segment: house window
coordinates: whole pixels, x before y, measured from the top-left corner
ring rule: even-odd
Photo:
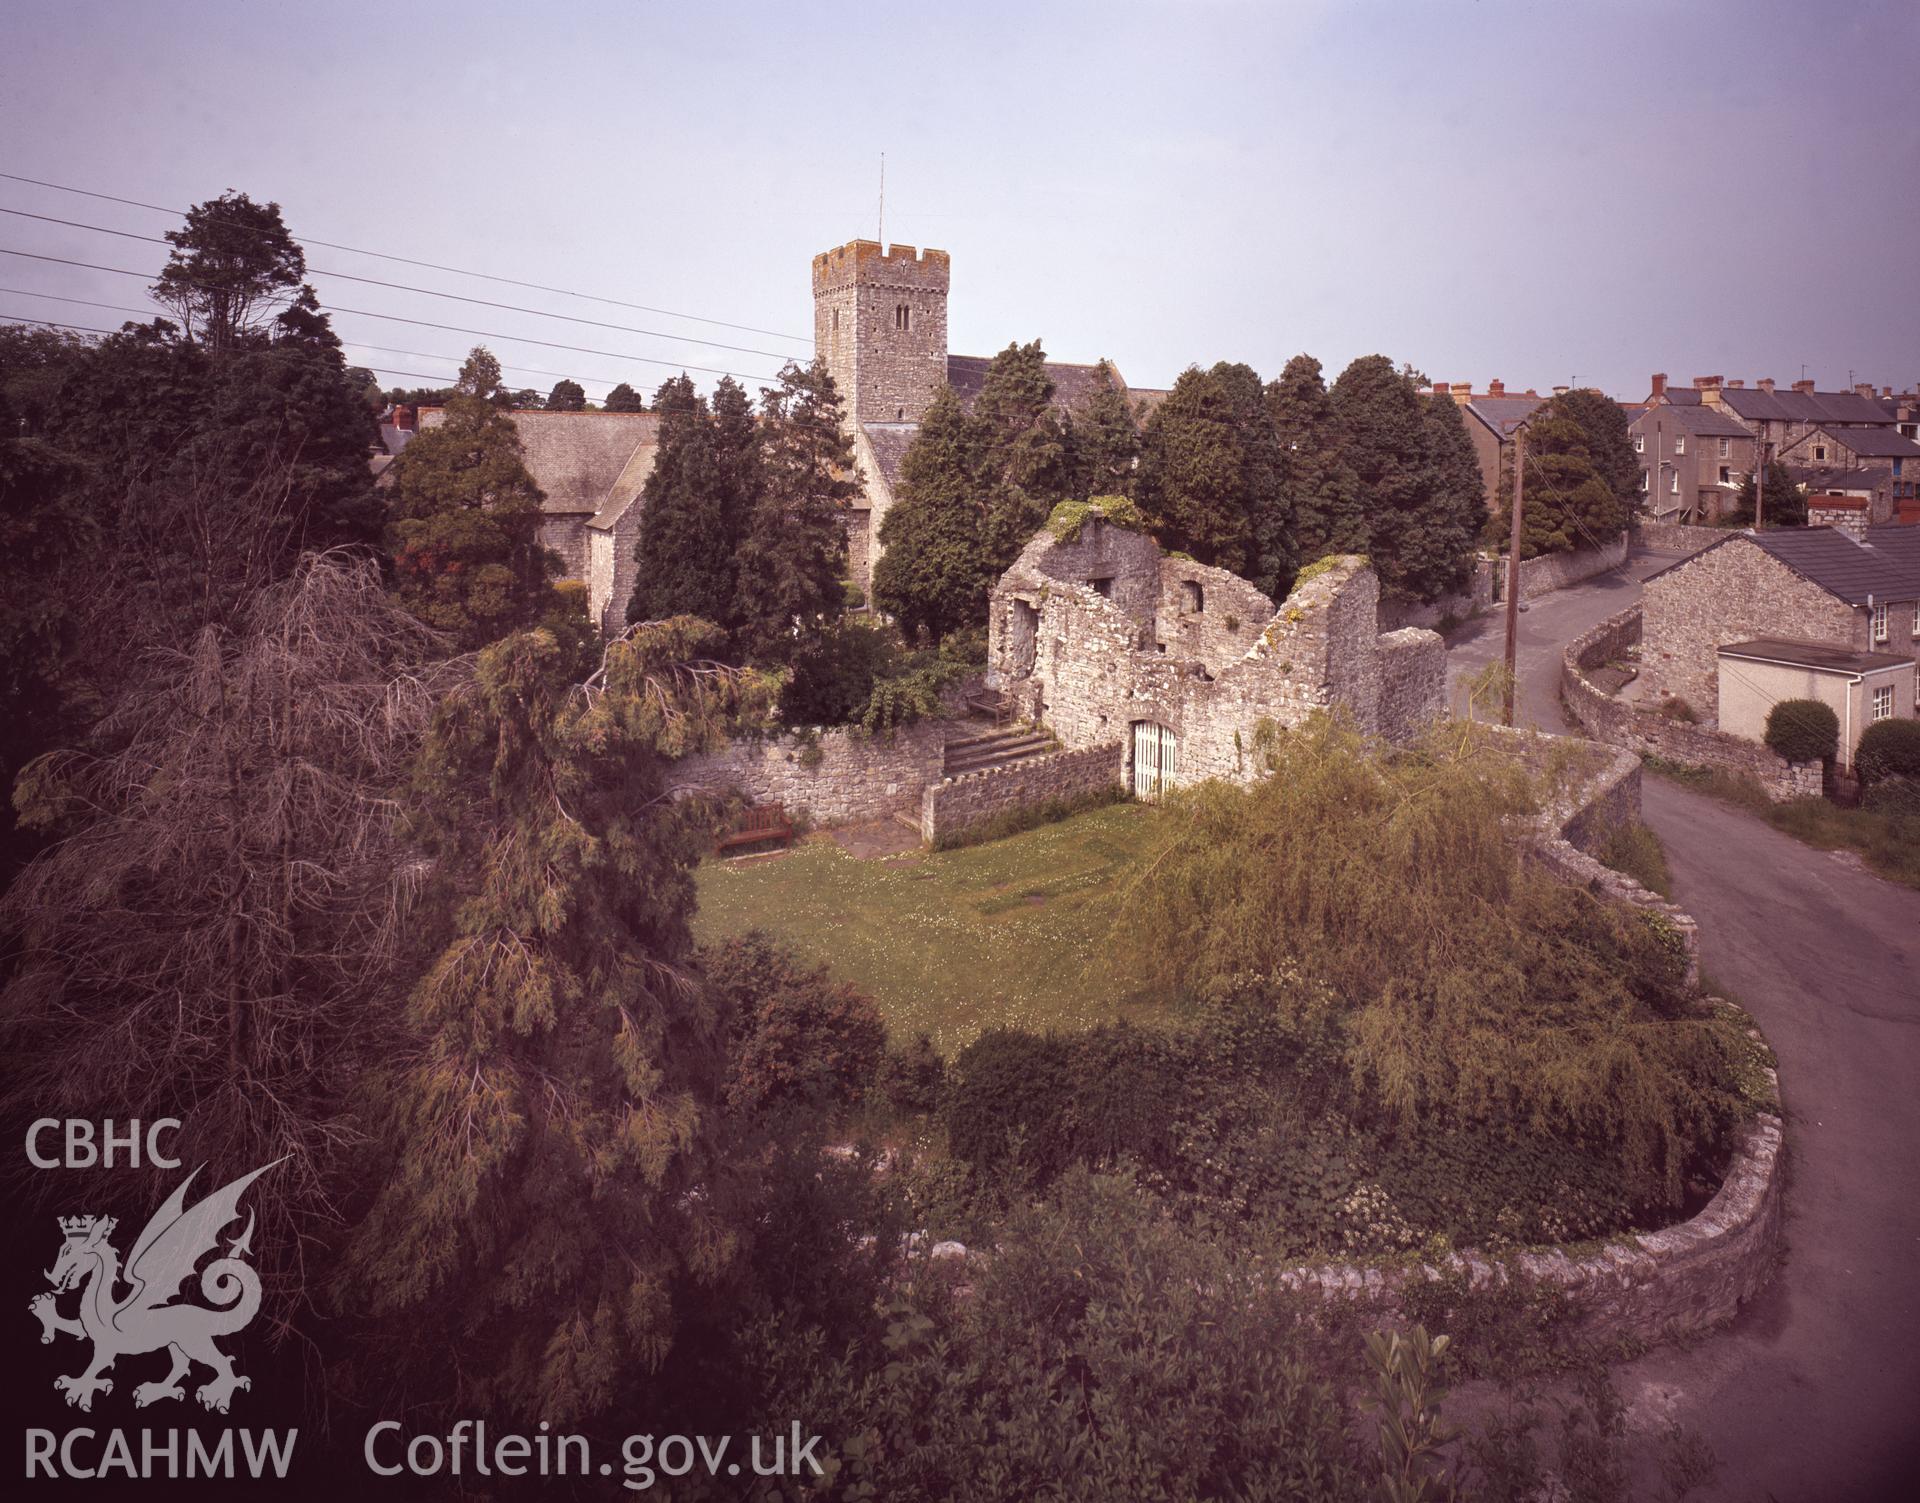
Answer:
[[[1646,492],[1650,489],[1649,473],[1647,469],[1642,468],[1640,478],[1640,491]]]
[[[1669,480],[1669,490],[1670,494],[1678,494],[1679,490],[1679,478],[1678,471],[1675,470],[1670,473]]]
[[[1637,453],[1645,453],[1645,439],[1643,434],[1634,436],[1634,451]]]
[[[1673,452],[1677,455],[1686,453],[1686,438],[1684,434],[1677,434],[1675,437],[1674,448]]]
[[[1916,601],[1912,609],[1911,624],[1911,634],[1915,639],[1920,639],[1920,601]]]
[[[1827,458],[1827,447],[1824,445],[1816,445],[1814,448],[1814,457],[1817,462],[1824,462]]]
[[[1875,721],[1892,718],[1894,711],[1894,692],[1891,684],[1874,688],[1873,693],[1871,719]]]
[[[1183,613],[1199,614],[1204,612],[1204,593],[1201,585],[1194,581],[1182,581],[1180,589]]]
[[[1885,643],[1888,639],[1889,628],[1888,617],[1888,608],[1884,603],[1872,607],[1872,640],[1877,643]]]
[[[1726,465],[1722,465],[1718,467],[1718,481],[1723,486],[1731,485],[1730,474],[1730,467]]]
[[[1723,459],[1730,457],[1730,439],[1723,437],[1718,440],[1718,456]]]

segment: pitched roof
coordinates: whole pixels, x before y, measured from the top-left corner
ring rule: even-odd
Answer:
[[[543,513],[595,517],[603,511],[642,445],[657,445],[659,416],[653,413],[559,412],[514,409],[507,414],[515,425],[527,469],[544,494]],[[446,419],[443,408],[422,408],[418,417],[422,429],[439,426]]]
[[[1497,436],[1503,439],[1512,435],[1520,423],[1529,417],[1549,399],[1539,397],[1515,396],[1492,397],[1475,396],[1465,404],[1464,411],[1472,415]]]
[[[1824,426],[1819,430],[1834,442],[1859,455],[1876,458],[1901,459],[1920,458],[1920,444],[1890,428],[1864,428]]]
[[[1657,422],[1670,423],[1674,429],[1691,435],[1707,437],[1752,438],[1752,433],[1735,419],[1709,406],[1676,405],[1650,408],[1634,417],[1629,427],[1636,426],[1650,418]]]
[[[919,430],[919,425],[912,423],[866,423],[862,425],[875,461],[890,492],[898,489],[900,466],[908,447]]]
[[[1860,673],[1913,666],[1913,657],[1882,653],[1856,652],[1826,644],[1779,638],[1762,638],[1720,646],[1717,650],[1719,656],[1785,664],[1819,671]]]
[[[1872,492],[1892,482],[1891,466],[1846,467],[1790,465],[1787,471],[1798,485],[1825,493]]]
[[[1768,392],[1756,387],[1723,387],[1720,393],[1723,403],[1749,421],[1770,420],[1818,424],[1825,423],[1884,425],[1890,420],[1879,399],[1864,397],[1854,392],[1800,392],[1791,390]]]
[[[1773,530],[1744,536],[1809,581],[1851,605],[1866,605],[1870,596],[1877,602],[1920,598],[1920,530],[1909,526],[1884,525],[1868,528],[1859,537],[1831,527]]]

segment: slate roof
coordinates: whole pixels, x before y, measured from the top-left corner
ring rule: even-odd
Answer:
[[[1854,392],[1802,392],[1779,390],[1769,393],[1755,387],[1721,389],[1723,403],[1749,421],[1770,420],[1817,424],[1834,423],[1884,426],[1888,421],[1886,410],[1877,398],[1864,397]]]
[[[1757,545],[1797,574],[1849,605],[1866,606],[1870,594],[1876,603],[1920,599],[1920,526],[1882,523],[1856,535],[1834,527],[1787,528],[1760,532],[1740,531],[1646,577],[1644,584],[1685,568],[1714,550],[1742,542]]]
[[[906,451],[920,426],[913,423],[867,423],[862,425],[875,460],[890,492],[898,490],[900,466]]]
[[[1796,483],[1812,491],[1828,494],[1842,494],[1852,492],[1872,492],[1892,482],[1891,466],[1853,467],[1811,466],[1789,465],[1787,470]]]
[[[1467,402],[1464,409],[1500,438],[1510,437],[1519,425],[1546,402],[1546,398],[1518,396],[1491,397],[1477,396]]]
[[[1854,428],[1827,426],[1820,430],[1836,443],[1856,454],[1870,458],[1905,459],[1920,458],[1920,444],[1890,428]]]
[[[1882,653],[1861,653],[1825,644],[1778,638],[1762,638],[1743,642],[1723,645],[1716,650],[1720,656],[1791,665],[1819,671],[1861,673],[1913,666],[1913,657]]]
[[[527,469],[544,494],[543,514],[593,517],[596,521],[613,500],[624,495],[622,506],[633,498],[621,488],[623,477],[629,477],[638,449],[657,445],[659,416],[651,413],[564,412],[515,410],[508,413],[518,432]],[[441,425],[445,409],[422,407],[418,416],[422,430]]]
[[[1694,436],[1711,437],[1752,438],[1752,433],[1737,420],[1708,406],[1692,406],[1650,407],[1634,418],[1630,426],[1637,425],[1650,416],[1659,421],[1671,423],[1674,429]]]

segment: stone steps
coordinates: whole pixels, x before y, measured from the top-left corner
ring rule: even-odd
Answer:
[[[1030,726],[1018,726],[999,731],[963,738],[947,743],[944,753],[943,776],[951,777],[1001,766],[1058,750],[1058,745],[1050,733]]]

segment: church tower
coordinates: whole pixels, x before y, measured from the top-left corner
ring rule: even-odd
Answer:
[[[947,375],[947,303],[950,259],[946,251],[893,245],[884,249],[878,242],[856,240],[812,258],[816,356],[825,359],[852,423],[919,422]]]

